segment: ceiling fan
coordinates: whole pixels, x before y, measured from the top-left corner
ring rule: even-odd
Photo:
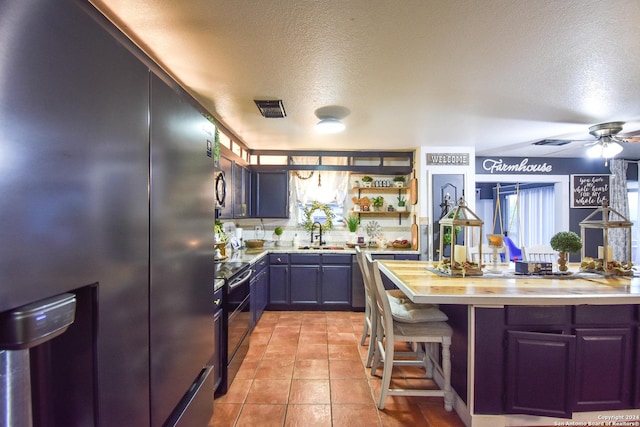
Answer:
[[[611,158],[620,153],[623,148],[621,143],[640,142],[640,137],[633,135],[618,135],[623,128],[625,122],[617,121],[598,124],[589,127],[589,133],[597,139],[593,140],[579,140],[557,139],[547,139],[535,142],[533,145],[546,146],[562,146],[574,142],[585,142],[587,146],[592,146],[586,154],[590,157],[601,157],[607,159]]]

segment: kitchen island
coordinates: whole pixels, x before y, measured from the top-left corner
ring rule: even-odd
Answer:
[[[604,425],[608,422],[627,422],[619,425],[640,425],[640,371],[636,367],[640,351],[639,331],[640,279],[625,277],[604,277],[593,274],[574,274],[569,277],[557,276],[552,277],[518,276],[509,273],[479,277],[443,277],[432,270],[432,263],[415,261],[398,261],[384,260],[379,262],[380,271],[415,302],[440,304],[454,330],[452,349],[452,384],[457,394],[455,408],[466,424],[475,426],[526,425]]]

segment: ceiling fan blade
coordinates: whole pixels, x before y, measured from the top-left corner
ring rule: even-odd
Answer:
[[[630,143],[640,142],[640,137],[625,137],[621,138],[623,142],[627,143],[632,142]]]

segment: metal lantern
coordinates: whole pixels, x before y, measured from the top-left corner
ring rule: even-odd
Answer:
[[[609,229],[626,229],[628,245],[627,246],[627,260],[620,260],[630,264],[632,256],[631,249],[632,227],[632,222],[620,213],[609,206],[607,200],[603,200],[603,206],[596,209],[582,221],[579,223],[581,231],[581,237],[583,244],[581,254],[582,259],[585,260],[585,231],[587,228],[594,229],[601,229],[603,238],[603,246],[599,248],[598,259],[602,259],[602,270],[606,273],[618,273],[611,268],[609,263],[613,261],[612,248],[609,244]]]
[[[478,276],[483,274],[480,265],[482,258],[482,248],[481,239],[478,239],[478,262],[477,266],[470,264],[463,266],[467,259],[467,255],[471,246],[467,244],[467,237],[472,235],[471,227],[479,227],[479,236],[483,235],[483,226],[484,222],[470,209],[466,205],[464,198],[462,196],[458,201],[457,205],[448,211],[439,222],[440,226],[440,235],[439,248],[441,256],[441,265],[444,260],[443,254],[444,244],[445,227],[451,227],[451,255],[449,272],[453,276],[465,275]],[[456,227],[460,227],[463,241],[463,245],[456,245]]]

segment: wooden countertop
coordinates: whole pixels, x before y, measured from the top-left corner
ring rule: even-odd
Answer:
[[[478,277],[443,277],[426,269],[433,266],[433,262],[379,260],[380,271],[396,284],[413,301],[419,303],[456,304],[493,306],[510,305],[569,305],[592,304],[640,304],[640,278],[628,277],[601,277],[594,274],[580,275],[576,278],[521,276],[515,277],[507,272],[503,278],[490,275]]]

